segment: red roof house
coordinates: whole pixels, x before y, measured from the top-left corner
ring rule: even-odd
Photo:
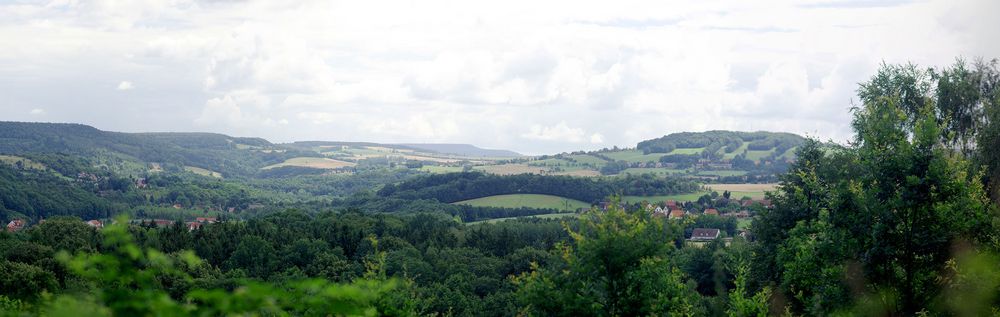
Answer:
[[[13,232],[21,230],[25,225],[25,224],[24,220],[18,219],[14,219],[7,224],[6,229],[7,232]]]

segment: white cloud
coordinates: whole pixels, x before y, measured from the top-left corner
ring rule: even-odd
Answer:
[[[871,5],[873,1],[800,1],[740,2],[689,0],[669,3],[633,0],[597,3],[567,1],[454,2],[438,0],[404,3],[378,0],[361,2],[311,0],[288,3],[258,0],[236,2],[175,0],[118,2],[98,0],[0,4],[0,67],[0,87],[10,87],[5,96],[28,121],[36,106],[51,111],[51,120],[84,121],[104,129],[201,130],[258,136],[280,141],[315,139],[393,142],[463,142],[530,153],[548,153],[617,145],[627,146],[672,132],[717,129],[765,129],[804,133],[843,140],[850,135],[848,108],[858,83],[874,73],[881,61],[892,63],[911,61],[927,66],[950,64],[956,56],[998,57],[1000,44],[988,40],[1000,26],[1000,20],[987,18],[999,4],[988,0],[891,1],[891,5]],[[119,94],[102,87],[115,82],[129,94]],[[158,113],[158,120],[133,120],[150,113]],[[51,87],[67,87],[65,93],[52,94]]]
[[[604,138],[602,134],[598,133],[595,133],[590,136],[590,143],[595,144],[600,144],[604,142]]]
[[[533,140],[553,141],[557,141],[575,143],[579,143],[583,141],[586,133],[582,128],[570,128],[564,120],[552,126],[533,125],[528,132],[520,134],[522,138]],[[590,140],[594,140],[593,135]]]
[[[134,88],[133,84],[129,81],[122,81],[118,84],[117,89],[120,90],[130,90]]]
[[[32,115],[43,115],[47,112],[44,109],[36,108],[32,109],[31,109],[29,113]]]

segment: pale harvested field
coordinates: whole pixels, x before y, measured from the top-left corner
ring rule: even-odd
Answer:
[[[597,171],[593,170],[576,170],[574,171],[570,171],[558,172],[551,174],[554,175],[565,175],[569,176],[588,177],[592,177],[601,176],[601,173]]]
[[[334,169],[344,167],[352,167],[356,165],[356,163],[330,159],[328,158],[302,157],[290,158],[284,162],[265,167],[262,169],[268,169],[286,166],[295,166],[322,169]]]
[[[505,164],[501,165],[478,166],[474,168],[488,173],[500,175],[531,174],[542,174],[547,172],[550,170],[544,167],[532,166],[521,164]]]
[[[773,191],[778,184],[772,184],[706,184],[705,187],[709,188],[715,191],[724,191],[747,192],[758,192]]]

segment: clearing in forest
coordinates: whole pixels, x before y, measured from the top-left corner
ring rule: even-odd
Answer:
[[[586,209],[590,207],[590,204],[577,200],[553,195],[535,194],[510,194],[506,195],[497,195],[456,202],[452,204],[459,204],[486,207],[520,208],[522,207],[555,209],[569,211],[574,211],[581,208]]]

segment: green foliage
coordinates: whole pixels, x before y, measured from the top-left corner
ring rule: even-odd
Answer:
[[[798,160],[784,177],[774,199],[775,209],[762,212],[751,228],[756,237],[753,271],[758,286],[775,285],[792,312],[820,315],[842,312],[857,314],[937,314],[948,310],[932,303],[947,290],[946,269],[955,258],[954,245],[970,244],[974,254],[988,251],[993,244],[998,221],[995,207],[990,205],[979,179],[968,174],[970,164],[960,152],[946,146],[947,118],[937,117],[932,97],[927,97],[927,74],[910,65],[905,67],[887,66],[860,90],[864,105],[854,110],[853,126],[857,134],[852,147],[828,154],[820,151],[814,142],[808,142],[798,150]],[[994,289],[986,293],[989,299],[997,293]]]
[[[578,231],[566,228],[573,240],[573,245],[566,244],[559,246],[563,263],[546,267],[536,265],[531,273],[525,273],[515,279],[519,287],[519,295],[529,306],[527,312],[533,314],[568,316],[601,316],[672,315],[693,315],[695,311],[693,291],[684,281],[683,273],[668,262],[673,249],[673,243],[680,233],[679,229],[661,220],[651,219],[643,212],[629,212],[612,206],[605,212],[593,210],[582,217]]]
[[[88,315],[147,316],[206,316],[240,314],[287,315],[334,315],[373,316],[378,314],[375,304],[381,295],[392,290],[397,282],[389,279],[361,279],[349,284],[337,284],[318,279],[295,281],[277,285],[246,281],[233,290],[215,289],[195,289],[180,298],[174,298],[165,290],[170,283],[193,283],[193,278],[187,273],[200,266],[202,260],[189,251],[168,255],[152,249],[142,248],[136,244],[125,225],[110,225],[102,231],[104,237],[102,253],[79,253],[73,257],[64,251],[58,256],[72,272],[92,284],[94,296],[66,294],[43,302],[38,313],[45,316],[66,316],[86,311]],[[35,280],[4,268],[5,273],[24,281]],[[46,289],[40,285],[30,285],[24,291]],[[118,223],[127,223],[127,219],[119,218]],[[5,290],[4,294],[17,294]],[[6,306],[14,306],[7,301]]]
[[[545,176],[529,174],[506,176],[489,175],[480,173],[451,173],[445,174],[423,176],[393,185],[387,185],[377,192],[379,196],[403,199],[435,199],[441,202],[454,202],[496,195],[526,193],[554,195],[593,203],[615,194],[634,195],[660,195],[693,192],[698,189],[697,184],[687,180],[655,178],[650,175],[621,177],[604,179],[600,178],[584,178],[564,176]]]
[[[737,269],[735,281],[735,287],[730,294],[729,301],[729,308],[725,314],[730,317],[764,317],[769,316],[769,302],[771,294],[771,289],[766,287],[761,291],[751,295],[748,294],[748,290],[746,285],[749,272],[749,266],[742,262]]]

